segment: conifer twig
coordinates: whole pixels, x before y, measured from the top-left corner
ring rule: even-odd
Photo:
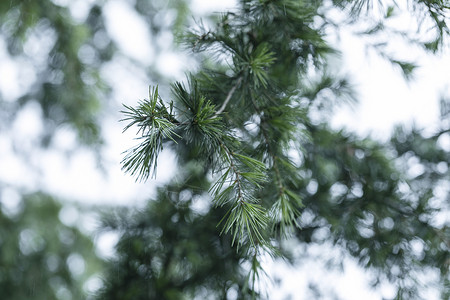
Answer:
[[[215,113],[214,117],[215,117],[221,114],[225,109],[228,103],[233,95],[235,91],[242,81],[243,80],[243,76],[240,76],[235,84],[228,93],[226,98],[222,105],[216,113]]]

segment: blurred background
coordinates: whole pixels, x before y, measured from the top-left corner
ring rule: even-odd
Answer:
[[[195,72],[199,66],[196,57],[179,45],[177,36],[201,18],[207,23],[217,21],[218,13],[235,7],[235,1],[174,0],[168,1],[128,0],[49,0],[33,1],[5,0],[0,2],[0,295],[2,299],[91,299],[101,287],[106,263],[116,255],[114,248],[120,238],[117,232],[103,230],[102,215],[117,208],[144,208],[157,194],[157,187],[169,182],[175,172],[174,154],[165,150],[160,159],[156,178],[140,184],[121,171],[122,152],[136,144],[134,131],[122,132],[124,124],[120,123],[122,104],[133,105],[148,96],[149,87],[158,84],[163,95],[169,95],[170,82],[185,79],[185,72]],[[331,59],[330,64],[336,72],[350,76],[357,92],[358,103],[341,105],[320,117],[337,130],[344,128],[362,139],[368,136],[381,143],[389,141],[396,129],[397,134],[417,129],[425,139],[441,129],[445,99],[450,96],[450,53],[447,45],[435,56],[396,40],[388,45],[396,55],[416,62],[419,67],[411,78],[405,80],[403,72],[366,47],[371,41],[357,33],[363,24],[348,24],[329,36],[329,43],[342,53]],[[359,266],[357,261],[333,246],[331,242],[307,243],[292,241],[290,247],[297,256],[294,265],[265,258],[266,271],[273,280],[268,279],[260,285],[271,295],[270,299],[314,299],[320,292],[325,299],[392,299],[396,289],[387,281],[371,290],[372,272]],[[415,30],[413,18],[406,14],[399,14],[392,25],[404,29]],[[441,152],[450,153],[450,137],[449,133],[440,136],[436,143]],[[440,188],[440,199],[449,200],[449,178]],[[449,215],[438,215],[436,227],[448,226]],[[444,179],[448,171],[448,162],[435,165]],[[339,11],[329,10],[328,15],[338,22],[345,17]],[[437,292],[431,287],[423,293],[430,299],[438,299]],[[411,162],[411,172],[423,173],[417,163]],[[328,267],[333,260],[339,260],[340,268]],[[237,293],[228,292],[229,299],[238,298]],[[199,203],[197,210],[208,210]]]

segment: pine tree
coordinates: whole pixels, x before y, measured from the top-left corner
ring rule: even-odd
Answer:
[[[248,244],[255,248],[270,247],[269,232],[279,224],[282,228],[280,233],[285,234],[290,226],[294,225],[302,207],[301,198],[291,190],[295,187],[296,163],[288,155],[290,149],[301,149],[301,140],[308,135],[306,110],[299,105],[297,88],[302,74],[306,72],[310,64],[323,66],[326,54],[333,52],[323,39],[322,30],[313,28],[313,16],[318,15],[317,6],[308,4],[267,2],[262,4],[245,3],[241,14],[229,13],[222,16],[217,29],[209,30],[202,27],[186,36],[186,41],[197,51],[208,52],[217,58],[209,66],[205,63],[200,73],[188,76],[187,84],[175,83],[172,87],[173,100],[167,103],[162,100],[156,87],[150,91],[150,99],[142,102],[135,108],[127,106],[125,121],[130,121],[125,130],[136,124],[143,141],[128,152],[123,161],[124,170],[141,179],[146,180],[156,167],[157,158],[165,143],[173,143],[172,147],[178,152],[177,145],[181,141],[197,153],[199,164],[213,174],[214,180],[210,190],[215,207],[226,207],[230,210],[223,218],[223,232],[232,234],[234,243],[239,247]],[[346,85],[345,81],[329,83]],[[307,45],[299,44],[307,38]]]
[[[111,274],[101,295],[106,299],[177,299],[192,298],[206,293],[225,300],[232,289],[243,299],[260,296],[254,285],[262,274],[259,258],[266,253],[275,256],[285,253],[281,242],[287,237],[310,243],[317,229],[326,228],[328,233],[319,239],[332,241],[358,259],[363,267],[371,268],[398,285],[398,300],[420,297],[414,275],[421,267],[430,267],[439,272],[442,291],[448,286],[449,246],[448,226],[435,226],[427,216],[445,213],[446,205],[430,206],[435,183],[405,176],[398,162],[407,159],[401,149],[405,146],[398,134],[391,145],[383,145],[369,139],[360,139],[349,133],[332,131],[322,119],[317,120],[312,116],[334,105],[321,95],[338,100],[353,99],[352,87],[347,78],[332,76],[328,66],[329,58],[337,53],[326,40],[328,31],[336,26],[328,16],[329,2],[313,1],[240,1],[240,9],[222,14],[214,26],[198,23],[196,28],[183,35],[183,42],[203,59],[200,70],[187,76],[186,81],[173,83],[170,96],[161,96],[157,86],[150,88],[149,98],[124,109],[125,130],[137,128],[138,144],[127,152],[122,162],[124,170],[142,181],[156,175],[158,156],[165,146],[177,154],[178,170],[173,183],[159,189],[158,196],[143,212],[105,216],[105,226],[123,233],[118,248],[119,259],[111,265]],[[412,1],[413,11],[433,22],[436,35],[429,41],[410,37],[409,41],[433,52],[440,48],[448,34],[445,17],[449,4],[444,1]],[[372,1],[333,1],[333,5],[349,15],[349,23],[370,16]],[[393,15],[395,6],[387,6],[382,17],[363,33],[369,37],[388,31],[385,21]],[[390,57],[380,49],[380,54],[401,68],[407,79],[415,67],[413,63]],[[435,163],[448,161],[450,153],[436,149],[437,136],[427,142],[439,158]],[[424,257],[418,258],[411,254],[411,245],[416,239],[424,242]],[[196,201],[211,206],[205,214],[193,208]],[[429,171],[448,184],[447,171],[439,173]],[[389,155],[390,149],[398,154],[397,163]],[[420,149],[414,153],[421,161],[425,153]],[[304,220],[301,212],[308,214],[311,218]],[[406,33],[395,32],[405,38]],[[202,247],[213,247],[212,252]]]

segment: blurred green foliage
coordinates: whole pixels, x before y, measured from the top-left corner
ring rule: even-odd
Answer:
[[[111,88],[101,75],[102,67],[117,55],[127,56],[120,52],[106,27],[104,7],[109,1],[94,1],[88,4],[85,16],[74,17],[73,12],[80,3],[68,3],[64,5],[57,1],[7,0],[0,3],[0,35],[5,41],[8,54],[19,62],[19,69],[22,63],[28,67],[24,73],[24,90],[20,91],[20,98],[13,101],[0,98],[0,108],[4,113],[2,123],[7,124],[13,122],[16,115],[28,102],[37,103],[42,111],[45,133],[41,140],[43,146],[49,145],[56,129],[65,124],[69,126],[77,134],[80,144],[96,146],[101,144],[102,140],[100,124],[102,113],[111,107],[110,98]],[[177,32],[185,22],[189,11],[187,2],[178,0],[167,3],[163,1],[136,1],[133,6],[147,23],[154,38],[162,34]],[[161,79],[161,74],[152,66],[138,66],[148,68],[146,71],[149,77],[155,76]],[[160,46],[154,42],[156,53],[160,52]],[[82,7],[77,10],[83,11]]]
[[[105,30],[101,7],[97,5],[92,6],[84,22],[79,22],[73,18],[68,7],[60,6],[50,1],[3,1],[0,10],[1,35],[5,39],[8,52],[12,57],[21,58],[33,66],[29,71],[33,73],[27,75],[35,78],[30,88],[21,92],[22,97],[11,103],[0,100],[0,108],[5,109],[9,112],[8,119],[10,123],[18,111],[28,102],[33,101],[38,103],[42,111],[45,130],[45,135],[42,140],[43,145],[48,145],[56,129],[63,124],[69,124],[78,135],[80,142],[84,144],[98,144],[101,140],[98,114],[105,104],[109,89],[105,82],[99,77],[100,66],[111,59],[115,49],[114,44]]]
[[[446,220],[450,207],[449,181],[450,175],[447,164],[450,160],[450,151],[442,149],[437,143],[439,137],[425,138],[416,131],[397,130],[388,145],[383,145],[369,139],[362,140],[345,132],[331,132],[325,128],[317,128],[312,143],[305,146],[308,154],[305,163],[306,182],[314,182],[315,189],[303,191],[306,217],[301,223],[302,229],[296,233],[300,241],[322,243],[330,240],[336,245],[343,248],[358,260],[360,266],[374,270],[379,274],[374,284],[386,278],[398,288],[398,299],[410,299],[421,298],[421,290],[427,286],[416,277],[429,268],[439,270],[441,281],[442,299],[446,299],[450,264],[450,231]],[[413,169],[420,173],[413,175]]]
[[[86,282],[94,275],[98,276],[103,262],[96,256],[92,237],[82,233],[76,226],[68,226],[61,222],[60,217],[62,205],[50,196],[40,193],[27,194],[21,197],[7,192],[3,192],[1,198],[3,204],[0,208],[0,295],[5,299],[23,300],[30,299],[42,300],[59,299],[87,299],[88,293]],[[5,206],[4,203],[13,203],[14,205]],[[13,200],[16,196],[21,198]]]
[[[11,139],[11,148],[32,174],[34,163],[29,161],[30,151],[61,151],[50,147],[56,132],[61,128],[68,129],[77,136],[75,147],[84,147],[98,154],[103,141],[102,130],[102,119],[114,105],[110,99],[112,89],[101,75],[102,69],[118,56],[130,60],[118,48],[106,27],[105,8],[109,1],[51,1],[9,0],[0,2],[0,45],[6,48],[5,58],[17,68],[19,82],[13,85],[21,89],[13,93],[18,98],[4,97],[0,92],[0,139]],[[59,215],[62,207],[67,205],[64,200],[39,192],[26,194],[20,187],[25,183],[19,182],[0,183],[0,192],[2,205],[0,213],[0,299],[87,299],[91,296],[86,293],[89,277],[101,271],[103,262],[98,256],[93,244],[93,236],[84,235],[74,226],[66,226],[60,220]],[[164,31],[176,30],[186,19],[189,5],[184,1],[172,1],[168,4],[163,2],[137,1],[133,3],[137,11],[148,23],[154,38]],[[15,134],[12,125],[16,123],[21,112],[31,105],[42,118],[43,130],[39,136],[30,136],[26,143],[32,142],[31,147],[23,147],[14,140]],[[14,200],[15,195],[20,198],[19,212],[11,215],[4,204]],[[162,77],[154,68],[146,65],[149,78],[153,76]],[[12,75],[3,72],[4,76],[0,81],[11,82]],[[175,22],[166,22],[166,14],[176,15]],[[0,61],[0,68],[8,62]],[[0,164],[3,174],[7,170]]]
[[[248,299],[252,293],[246,286],[248,280],[242,266],[242,257],[231,245],[231,239],[228,235],[220,236],[216,226],[224,212],[223,210],[211,210],[208,201],[205,197],[205,191],[208,187],[208,183],[205,179],[203,170],[197,166],[192,166],[186,177],[180,178],[175,182],[159,190],[157,199],[149,202],[145,208],[137,212],[129,209],[120,209],[104,216],[102,229],[120,233],[121,238],[117,246],[118,257],[107,267],[105,284],[98,299],[192,299],[196,297],[202,297],[218,299],[226,299],[231,289],[239,299]]]

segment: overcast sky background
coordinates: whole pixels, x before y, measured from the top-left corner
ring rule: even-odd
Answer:
[[[406,82],[398,70],[374,54],[367,53],[362,42],[344,30],[334,41],[342,52],[342,72],[350,74],[358,93],[359,105],[341,107],[330,118],[330,123],[335,129],[344,127],[363,136],[368,135],[381,140],[388,138],[395,124],[415,125],[429,132],[435,129],[439,115],[439,99],[441,95],[450,95],[450,50],[434,57],[399,43],[393,44],[401,57],[412,58],[420,67],[416,72],[413,80]],[[120,168],[121,152],[135,144],[133,131],[122,134],[123,124],[118,123],[117,114],[104,119],[106,147],[104,158],[107,163],[107,176],[96,169],[95,157],[88,151],[78,151],[70,161],[57,151],[37,152],[30,157],[30,162],[41,167],[44,173],[31,176],[27,171],[29,162],[23,162],[15,154],[8,141],[8,137],[0,136],[0,179],[11,184],[20,182],[31,190],[40,187],[70,200],[82,199],[85,203],[138,205],[151,196],[155,186],[170,179],[174,159],[169,152],[164,152],[160,159],[157,179],[142,183],[135,183],[133,177],[123,174]],[[106,3],[107,28],[114,40],[118,42],[123,52],[145,65],[156,63],[164,75],[170,76],[175,80],[184,80],[184,71],[192,70],[192,62],[186,54],[178,53],[173,44],[173,40],[169,32],[158,41],[152,41],[145,24],[126,1],[113,0]],[[344,274],[327,270],[324,263],[313,260],[304,261],[301,267],[291,267],[266,259],[270,276],[283,278],[280,288],[268,282],[270,299],[283,299],[287,292],[297,294],[305,290],[308,278],[318,282],[332,283],[338,295],[347,300],[380,299],[380,295],[392,297],[393,290],[388,285],[382,287],[378,294],[369,290],[367,281],[370,275],[357,267],[356,263],[349,259],[345,263],[347,270]],[[148,86],[155,83],[148,82],[145,73],[134,66],[119,60],[105,68],[102,73],[113,85],[115,101],[119,103],[134,104],[139,100],[148,97]],[[0,70],[0,90],[5,99],[15,99],[23,86],[18,83],[22,73],[18,68],[21,63],[8,58],[4,41],[0,39],[0,59],[2,63]],[[41,130],[38,112],[31,106],[22,112],[18,121],[12,125],[19,139],[35,135]],[[234,0],[218,1],[192,0],[192,10],[200,15],[223,11],[234,6]],[[56,136],[56,148],[69,149],[77,143],[75,135],[63,127]],[[81,21],[86,16],[90,1],[75,1],[70,4],[74,16]],[[112,235],[99,238],[99,245],[105,255],[111,255],[115,239]],[[299,248],[313,256],[324,255],[330,258],[337,254],[330,245],[328,253],[323,251],[327,246],[313,247],[307,249]],[[63,212],[62,217],[67,222],[76,222],[80,216],[73,216],[77,213],[68,206]],[[156,57],[150,45],[155,42],[167,48]],[[412,26],[411,20],[405,17],[398,17],[399,26]],[[450,149],[450,140],[442,140],[442,146]],[[436,299],[436,295],[431,292],[428,299]],[[14,207],[13,201],[8,206]]]

